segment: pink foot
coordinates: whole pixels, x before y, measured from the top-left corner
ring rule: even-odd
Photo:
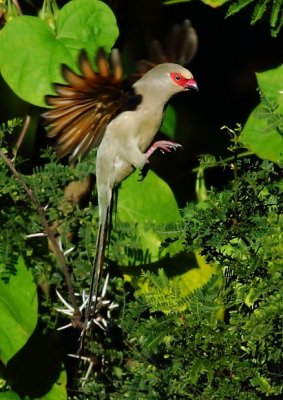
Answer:
[[[152,146],[147,150],[146,154],[149,158],[153,153],[153,152],[157,150],[158,148],[163,154],[166,152],[170,152],[173,150],[177,150],[175,149],[183,147],[179,144],[171,141],[161,140],[162,141],[158,141],[152,144]]]

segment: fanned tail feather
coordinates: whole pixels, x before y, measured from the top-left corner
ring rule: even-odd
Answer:
[[[62,65],[62,74],[67,83],[63,84],[57,83],[53,85],[57,95],[48,95],[46,98],[46,103],[54,108],[43,114],[46,124],[51,126],[47,136],[58,139],[56,147],[58,156],[63,157],[70,154],[71,161],[75,161],[80,155],[85,156],[93,147],[97,147],[101,142],[107,126],[117,113],[122,106],[122,78],[123,74],[120,57],[118,51],[113,51],[112,54],[113,73],[111,73],[110,66],[104,51],[102,49],[98,51],[96,62],[97,62],[98,74],[94,71],[84,50],[81,51],[79,58],[79,67],[81,74],[80,76],[65,65]]]

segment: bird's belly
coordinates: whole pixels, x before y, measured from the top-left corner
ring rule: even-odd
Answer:
[[[147,150],[154,138],[161,125],[162,115],[158,115],[152,116],[152,115],[149,117],[144,119],[144,123],[142,123],[138,132],[137,137],[138,145],[141,151],[143,152]]]
[[[127,177],[132,173],[134,169],[132,165],[131,165],[123,159],[118,156],[115,157],[113,168],[114,166],[113,171],[115,171],[115,185],[119,183]]]

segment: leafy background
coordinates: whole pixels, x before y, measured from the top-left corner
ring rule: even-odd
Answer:
[[[1,203],[0,262],[0,399],[152,399],[162,398],[235,399],[279,399],[282,395],[282,178],[283,149],[281,24],[282,1],[210,1],[130,2],[109,1],[109,6],[98,0],[44,1],[40,10],[34,1],[0,1],[1,30],[0,35],[1,103],[0,158]],[[107,255],[107,270],[111,273],[106,297],[120,306],[112,313],[106,330],[96,329],[86,351],[87,360],[76,376],[77,361],[66,354],[76,353],[80,331],[73,328],[56,331],[70,322],[55,310],[62,307],[55,289],[68,299],[64,270],[67,265],[72,273],[72,281],[79,302],[83,287],[88,290],[92,260],[94,256],[98,217],[94,182],[95,158],[93,153],[74,167],[58,161],[46,140],[40,117],[45,95],[52,92],[52,82],[62,82],[60,66],[63,62],[76,69],[78,51],[85,47],[91,57],[101,45],[108,52],[115,44],[122,48],[126,70],[130,70],[136,59],[145,56],[145,45],[150,37],[162,38],[173,22],[181,22],[185,16],[191,19],[199,38],[198,52],[189,67],[197,78],[201,94],[175,97],[167,109],[159,137],[167,136],[183,143],[183,150],[165,157],[157,154],[151,161],[152,169],[141,183],[137,171],[120,186],[114,226]],[[22,144],[18,142],[25,122],[28,127]],[[93,365],[89,379],[82,382],[91,361]]]

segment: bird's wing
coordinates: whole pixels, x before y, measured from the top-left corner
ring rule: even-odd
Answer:
[[[118,51],[112,51],[112,73],[107,59],[103,50],[98,51],[97,60],[98,73],[95,72],[90,63],[85,50],[80,53],[79,60],[79,68],[82,75],[78,75],[65,65],[62,66],[62,75],[68,84],[53,84],[57,95],[50,95],[46,96],[46,100],[47,104],[54,107],[43,114],[44,121],[50,128],[48,134],[49,137],[56,138],[57,153],[60,158],[70,154],[71,161],[75,161],[79,156],[84,156],[93,148],[98,146],[102,139],[108,124],[119,112],[127,110],[134,110],[141,101],[140,96],[136,95],[133,89],[125,88],[122,69]]]
[[[152,68],[157,64],[169,62],[184,65],[188,64],[194,57],[198,48],[198,37],[196,31],[189,20],[184,20],[182,24],[177,24],[173,25],[166,38],[165,41],[161,42],[157,40],[153,40],[149,43],[148,50],[148,60],[140,60],[137,66],[137,75],[142,75]]]

